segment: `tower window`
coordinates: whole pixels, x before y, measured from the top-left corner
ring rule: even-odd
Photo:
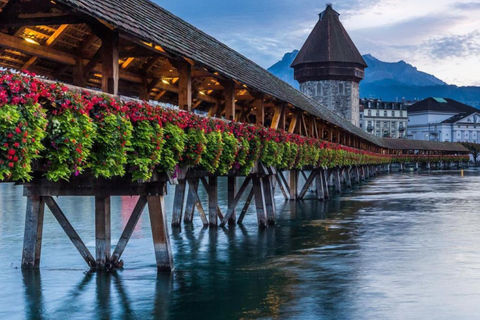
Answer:
[[[317,86],[317,91],[316,95],[319,96],[323,96],[323,92],[321,83],[318,83]]]
[[[345,94],[345,88],[343,83],[340,83],[339,86],[339,93],[341,94]]]

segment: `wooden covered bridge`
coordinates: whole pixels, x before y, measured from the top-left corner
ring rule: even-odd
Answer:
[[[118,97],[131,98],[177,106],[182,110],[247,124],[259,125],[382,155],[421,155],[440,156],[466,154],[467,150],[458,144],[402,141],[378,138],[359,129],[301,93],[242,55],[148,0],[1,0],[0,25],[0,66],[11,69],[32,71],[46,79],[57,80],[81,88],[89,88]],[[310,167],[291,170],[289,174],[258,163],[236,191],[236,172],[228,175],[228,210],[223,215],[219,208],[217,196],[217,175],[209,174],[204,170],[180,170],[177,177],[168,178],[160,174],[148,181],[131,182],[129,178],[98,179],[88,175],[73,177],[68,181],[52,182],[40,175],[23,185],[28,201],[22,267],[38,269],[40,260],[44,206],[48,206],[91,268],[109,268],[119,267],[121,255],[145,206],[149,207],[158,270],[169,270],[173,267],[163,197],[168,181],[176,184],[172,225],[181,224],[185,200],[185,223],[191,222],[195,208],[200,213],[203,223],[212,226],[236,222],[236,207],[250,183],[252,187],[239,218],[240,223],[250,203],[254,198],[260,227],[275,221],[274,188],[281,190],[287,200],[302,199],[310,186],[314,186],[318,200],[328,198],[329,182],[334,181],[339,192],[343,183],[350,185],[377,173],[379,167],[375,165],[344,166],[332,169]],[[95,210],[96,258],[91,254],[54,200],[53,196],[73,196],[95,196]],[[111,253],[110,224],[110,196],[139,195],[139,201],[113,253]],[[208,210],[204,210],[197,192],[200,184],[205,186],[209,196]],[[304,174],[305,185],[301,188],[298,184]]]

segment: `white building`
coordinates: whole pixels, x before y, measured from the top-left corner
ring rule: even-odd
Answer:
[[[428,98],[412,105],[408,109],[408,128],[407,135],[408,139],[433,141],[464,142],[471,142],[480,143],[480,110],[451,99],[445,98]]]
[[[400,138],[405,138],[405,134],[408,120],[407,109],[403,102],[386,102],[375,99],[360,99],[360,128],[367,132],[368,132],[379,137]]]

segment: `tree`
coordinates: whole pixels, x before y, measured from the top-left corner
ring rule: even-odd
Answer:
[[[477,162],[477,159],[480,154],[480,144],[474,143],[465,142],[461,144],[468,149],[473,157],[474,162]]]

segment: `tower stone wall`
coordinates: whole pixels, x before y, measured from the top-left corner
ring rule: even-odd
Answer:
[[[300,91],[318,102],[341,117],[349,121],[358,127],[360,122],[359,101],[359,84],[354,81],[328,80],[320,80],[318,81],[308,81],[300,84]]]

